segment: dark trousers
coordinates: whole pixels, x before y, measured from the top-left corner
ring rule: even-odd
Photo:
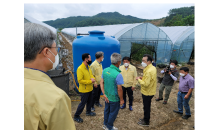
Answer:
[[[93,84],[93,89],[92,94],[93,98],[92,105],[93,108],[95,103],[101,103],[99,102],[101,91],[100,84],[99,86],[98,84],[96,89]]]
[[[133,87],[128,87],[126,88],[122,86],[123,92],[123,97],[125,106],[126,104],[126,91],[129,98],[129,106],[132,106],[133,100],[133,92],[131,88]]]
[[[151,98],[152,100],[153,96],[146,96],[142,94],[143,102],[144,116],[144,121],[147,123],[149,123],[150,119],[150,114],[151,102]]]
[[[87,113],[91,112],[92,98],[92,91],[87,93],[83,93],[79,94],[81,95],[81,100],[80,104],[79,104],[76,112],[74,116],[79,116],[82,112],[86,104],[86,111]]]
[[[118,102],[113,102],[109,101],[109,103],[107,103],[105,102],[104,117],[104,125],[106,125],[109,130],[111,130],[113,128],[113,124],[118,114],[120,108],[120,104],[119,100]]]

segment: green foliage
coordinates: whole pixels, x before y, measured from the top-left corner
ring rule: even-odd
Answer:
[[[182,15],[177,14],[177,15],[173,17],[170,21],[170,22],[167,23],[166,26],[194,26],[194,15],[193,14],[185,17],[186,18],[182,18]]]
[[[146,47],[144,46],[142,47],[142,44],[132,43],[131,52],[132,53],[136,51],[137,50],[139,50],[137,52],[132,55],[131,56],[132,59],[138,61],[142,62],[141,61],[144,54],[150,54],[153,58],[153,54],[154,55],[152,51],[150,51],[147,47],[152,48],[153,50],[154,46],[149,46],[149,45]],[[141,48],[140,50],[137,49]]]
[[[94,26],[105,25],[120,24],[133,23],[137,23],[146,21],[146,19],[142,19],[127,15],[127,16],[121,14],[117,12],[109,12],[107,13],[100,13],[96,15],[91,17],[85,16],[70,17],[66,18],[59,19],[52,21],[54,20],[48,21],[44,21],[44,23],[45,23],[56,28],[62,28],[77,27]]]
[[[192,16],[194,17],[194,6],[190,6],[192,7],[185,7],[170,9],[168,13],[170,15],[166,17],[164,25],[166,26],[187,26],[183,24],[186,24],[181,22],[185,22],[180,20],[178,21],[176,21],[178,22],[174,25],[170,22],[173,22],[171,21],[174,17],[175,19],[174,15],[175,16],[177,17],[175,18],[181,18],[181,15],[183,19],[184,18],[191,15]],[[188,23],[193,23],[192,26],[193,24],[194,26],[194,22],[188,21],[184,21]],[[190,19],[188,20],[192,19],[192,17],[187,19]]]

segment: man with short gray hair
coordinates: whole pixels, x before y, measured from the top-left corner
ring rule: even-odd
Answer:
[[[103,129],[108,130],[117,130],[117,128],[113,126],[113,124],[117,116],[121,105],[124,103],[123,96],[122,84],[124,84],[123,78],[121,74],[120,73],[119,67],[121,63],[121,55],[117,53],[113,53],[111,56],[111,61],[112,65],[109,67],[104,69],[102,75],[100,84],[103,95],[105,99],[104,121],[104,124]]]
[[[24,24],[24,130],[75,130],[75,125],[71,115],[71,101],[67,94],[64,91],[57,87],[46,72],[49,70],[53,69],[57,66],[58,62],[58,56],[57,52],[58,48],[55,43],[56,35],[48,28],[38,24],[28,22]]]
[[[102,68],[102,64],[104,57],[104,53],[101,51],[98,52],[97,51],[95,55],[96,59],[93,63],[92,63],[90,67],[92,71],[92,73],[95,78],[95,84],[94,82],[93,87],[92,96],[93,94],[92,106],[91,110],[94,111],[95,111],[94,104],[99,107],[103,107],[102,106],[99,101],[101,92],[100,86],[101,76],[103,70]]]

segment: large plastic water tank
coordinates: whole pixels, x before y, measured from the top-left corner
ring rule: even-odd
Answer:
[[[87,53],[89,53],[91,56],[92,61],[94,62],[95,58],[95,53],[99,51],[105,52],[104,53],[104,59],[102,63],[103,69],[109,67],[111,64],[110,56],[115,52],[120,54],[120,45],[119,41],[114,38],[116,37],[110,36],[104,36],[104,33],[106,32],[102,31],[95,30],[93,31],[89,31],[89,35],[85,36],[77,36],[77,39],[74,40],[72,46],[73,53],[74,71],[74,76],[78,87],[79,85],[77,81],[77,76],[76,72],[78,67],[82,64],[82,54]],[[77,92],[79,91],[75,88]]]

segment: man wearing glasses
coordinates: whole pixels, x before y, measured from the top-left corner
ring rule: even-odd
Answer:
[[[25,23],[24,26],[24,130],[38,130],[36,129],[45,130],[76,130],[75,125],[71,115],[71,101],[67,94],[64,91],[57,87],[46,72],[49,70],[53,69],[57,66],[59,58],[57,52],[58,48],[55,42],[56,35],[49,29],[41,25],[33,23]]]

